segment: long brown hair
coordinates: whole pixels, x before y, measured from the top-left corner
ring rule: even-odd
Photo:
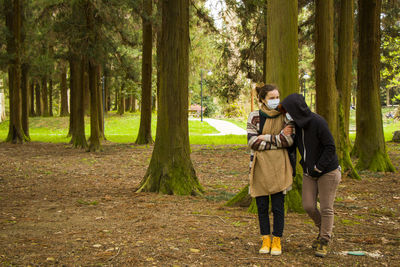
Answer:
[[[277,90],[280,94],[278,87],[274,84],[266,84],[260,83],[262,84],[257,84],[255,89],[256,89],[257,94],[258,98],[258,100],[261,104],[263,98],[264,100],[268,93],[274,90]]]

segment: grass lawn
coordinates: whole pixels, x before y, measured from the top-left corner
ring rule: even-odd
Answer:
[[[71,140],[67,135],[68,131],[69,121],[69,117],[32,117],[29,122],[30,124],[30,133],[31,141],[57,143],[67,143]],[[111,111],[105,118],[105,134],[108,141],[119,143],[133,143],[136,139],[140,124],[140,113],[127,113],[121,116]],[[225,136],[203,136],[206,134],[214,134],[219,132],[206,122],[201,122],[197,120],[189,120],[189,131],[191,144],[207,144],[211,145],[228,144],[246,144],[246,136],[237,136],[233,135]],[[7,120],[0,124],[0,141],[4,141],[7,137],[9,124]],[[85,129],[86,137],[90,137],[90,118],[85,116],[85,121],[86,125]],[[153,114],[152,127],[153,138],[155,138],[156,130],[156,114]]]
[[[69,121],[69,117],[34,117],[30,119],[30,133],[31,141],[55,143],[67,143],[71,140],[67,135],[68,131]],[[126,113],[122,116],[118,115],[114,112],[109,112],[105,118],[105,133],[108,141],[119,143],[131,143],[135,142],[139,128],[140,120],[140,113]],[[221,136],[210,136],[206,134],[219,133],[205,121],[203,123],[198,120],[189,120],[190,144],[226,145],[233,144],[247,144],[246,136],[231,135]],[[383,116],[383,121],[385,141],[391,141],[394,131],[400,130],[400,121],[395,122]],[[355,111],[352,110],[350,116],[350,138],[353,142],[355,138]],[[8,133],[8,121],[5,121],[0,124],[0,141],[4,141]],[[232,119],[226,120],[246,130],[246,119],[241,118]],[[86,126],[85,131],[87,138],[90,136],[90,117],[85,117]],[[153,114],[152,127],[153,138],[155,137],[156,131],[156,114]],[[383,115],[392,110],[396,108],[384,108],[382,111]]]

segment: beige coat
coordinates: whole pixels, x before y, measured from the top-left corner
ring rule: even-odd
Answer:
[[[292,169],[289,158],[287,149],[282,148],[278,149],[259,151],[255,151],[254,157],[250,172],[250,195],[253,197],[269,195],[283,191],[290,190],[293,181],[292,178]],[[267,134],[278,135],[284,127],[284,115],[282,115],[272,119],[268,118],[265,123],[262,133],[263,135]]]

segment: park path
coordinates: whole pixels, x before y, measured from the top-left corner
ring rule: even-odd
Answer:
[[[246,130],[243,129],[232,123],[227,121],[214,119],[207,118],[203,120],[216,129],[220,133],[212,134],[206,134],[209,135],[245,135],[247,134]]]

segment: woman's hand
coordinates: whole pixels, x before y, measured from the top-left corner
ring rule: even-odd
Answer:
[[[293,134],[293,127],[292,125],[288,125],[282,130],[285,136],[288,136]]]
[[[257,136],[257,139],[264,141],[265,141],[265,135],[261,135]]]

